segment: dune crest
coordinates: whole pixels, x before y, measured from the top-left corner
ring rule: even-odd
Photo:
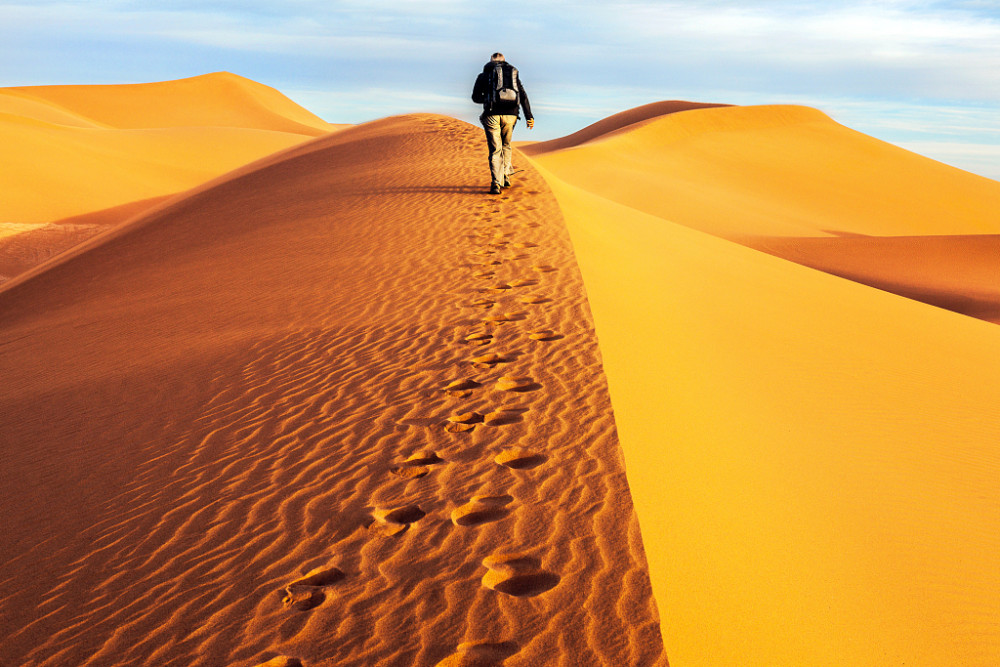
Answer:
[[[378,121],[315,139],[200,186],[27,274],[0,292],[0,439],[5,478],[0,606],[13,631],[0,638],[0,655],[13,664],[62,665],[479,665],[666,665],[635,513],[631,505],[589,309],[560,212],[544,182],[527,163],[512,192],[487,198],[481,129],[448,118],[418,115]],[[489,310],[466,305],[481,298],[496,304]]]
[[[669,114],[698,109],[731,106],[724,104],[702,103],[679,101],[662,101],[648,104],[621,112],[598,121],[570,135],[548,141],[531,143],[520,148],[527,155],[532,156],[573,147],[592,141],[610,136],[627,129],[635,129],[638,125]]]

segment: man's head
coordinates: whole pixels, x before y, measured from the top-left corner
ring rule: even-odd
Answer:
[[[498,52],[493,54],[492,53],[491,60],[493,62],[505,62],[505,58],[503,54]]]

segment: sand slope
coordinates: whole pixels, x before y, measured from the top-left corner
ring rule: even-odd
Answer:
[[[529,165],[512,194],[487,198],[481,129],[432,115],[374,122],[315,140],[211,182],[11,282],[0,291],[0,431],[5,521],[0,568],[0,610],[10,631],[0,638],[0,663],[43,665],[254,665],[278,656],[301,659],[304,665],[665,665],[638,526],[631,504],[590,314],[559,210],[549,190]]]
[[[43,86],[0,89],[0,222],[41,223],[184,190],[248,162],[336,129],[269,87],[229,73],[218,73],[174,81],[112,86]]]
[[[788,262],[704,233],[779,245],[775,253],[811,251],[811,261],[828,270],[850,268],[882,283],[897,278],[913,292],[935,286],[937,298],[955,299],[988,289],[990,261],[977,254],[995,242],[998,184],[927,161],[840,128],[815,111],[778,108],[685,111],[579,148],[536,156],[564,211],[593,311],[669,656],[674,665],[992,665],[1000,661],[996,606],[1000,585],[994,557],[1000,547],[1000,420],[1000,327]],[[917,266],[950,247],[948,268],[917,271]],[[824,230],[873,235],[910,235],[908,239],[830,238]]]
[[[570,149],[557,142],[528,147],[537,160],[566,182],[626,206],[822,270],[955,311],[993,321],[1000,306],[1000,277],[994,261],[1000,218],[1000,184],[917,155],[846,128],[815,109],[787,106],[684,109],[634,125],[611,124],[606,133],[588,135],[588,141]]]

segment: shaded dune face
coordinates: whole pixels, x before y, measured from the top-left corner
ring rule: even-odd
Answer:
[[[227,175],[93,240],[0,290],[0,413],[5,529],[0,537],[0,607],[10,629],[0,639],[4,664],[65,665],[492,665],[666,665],[636,517],[630,499],[589,309],[561,214],[547,185],[521,155],[514,189],[490,198],[482,130],[447,118],[421,115],[383,120],[320,138]],[[492,310],[466,306],[480,299],[496,302]],[[506,554],[528,554],[530,561],[504,561]],[[495,279],[475,277],[488,262]]]
[[[885,237],[849,236],[830,238],[759,238],[745,241],[748,246],[788,260],[860,283],[978,319],[1000,324],[1000,234],[976,235],[951,235]]]

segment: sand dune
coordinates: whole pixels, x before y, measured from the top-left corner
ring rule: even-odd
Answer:
[[[110,86],[44,86],[0,89],[0,221],[42,223],[182,191],[258,158],[335,129],[270,88],[232,74],[220,73],[168,82]]]
[[[0,247],[0,274],[9,277],[101,231],[98,225],[122,222],[163,197],[180,192],[254,160],[337,129],[297,105],[274,89],[229,73],[218,73],[181,80],[146,84],[99,86],[43,86],[0,89],[0,226],[34,224],[29,233]],[[49,223],[83,215],[100,218],[100,222],[63,221],[58,228]]]
[[[720,236],[739,239],[748,236],[825,236],[854,233],[875,236],[981,234],[1000,233],[1000,183],[922,157],[841,126],[816,109],[790,106],[712,108],[668,114],[629,131],[571,149],[540,153],[534,159],[567,182],[621,204]]]
[[[38,665],[495,665],[666,664],[636,517],[632,509],[592,323],[566,230],[551,192],[529,165],[511,194],[486,198],[481,129],[438,116],[409,116],[370,123],[312,141],[214,180],[16,279],[0,291],[0,439],[4,444],[2,499],[5,513],[0,603],[9,631],[0,640],[0,662]]]
[[[525,146],[514,190],[486,197],[482,130],[441,116],[412,114],[335,132],[269,88],[225,74],[135,87],[53,87],[0,90],[0,128],[20,179],[30,179],[40,145],[67,162],[52,170],[52,212],[0,226],[0,251],[27,256],[58,236],[103,232],[24,272],[0,287],[0,498],[5,514],[0,571],[0,663],[41,665],[427,666],[646,665],[682,665],[996,665],[1000,660],[997,568],[1000,373],[997,276],[1000,186],[845,129],[814,109],[663,102],[626,111],[562,139]],[[87,169],[109,174],[126,199],[87,193]],[[84,207],[56,216],[63,197]],[[186,179],[181,196],[165,184]]]
[[[674,665],[992,665],[1000,661],[996,606],[1000,584],[993,556],[1000,546],[999,471],[1000,327],[853,282],[863,282],[957,310],[964,294],[977,317],[995,317],[996,231],[1000,184],[947,168],[841,128],[813,110],[775,107],[712,109],[678,113],[591,144],[536,156],[567,220],[591,304],[670,659]],[[851,279],[846,281],[704,233],[727,237]]]

